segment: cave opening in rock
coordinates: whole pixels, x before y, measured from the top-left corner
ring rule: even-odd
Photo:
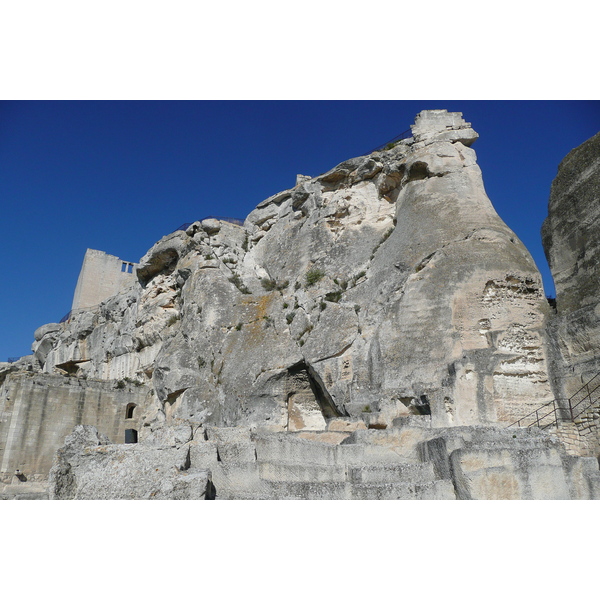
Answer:
[[[136,271],[139,282],[145,288],[150,281],[157,275],[161,273],[165,275],[170,275],[174,270],[179,259],[179,255],[176,250],[169,248],[153,255],[146,265],[139,267]]]
[[[72,360],[56,365],[56,368],[61,369],[69,375],[76,375],[78,372],[80,363],[85,362],[89,362],[82,360]]]
[[[216,498],[217,493],[216,492],[216,488],[213,483],[212,480],[209,479],[206,487],[204,499],[207,500],[215,500]]]
[[[345,415],[337,407],[317,373],[306,362],[302,361],[289,368],[285,391],[288,416],[287,427],[288,431],[309,430],[320,430],[326,428],[327,420]]]
[[[426,395],[421,395],[419,399],[415,404],[416,409],[418,414],[423,415],[431,415],[431,408],[428,399]]]
[[[431,409],[429,401],[427,395],[423,394],[418,398],[413,397],[399,398],[400,402],[409,410],[409,414],[418,415],[431,415]]]
[[[406,183],[412,181],[427,179],[430,175],[429,170],[427,163],[420,161],[415,161],[410,167],[407,175],[407,179]]]

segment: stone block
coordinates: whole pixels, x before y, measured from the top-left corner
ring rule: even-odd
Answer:
[[[189,443],[190,461],[193,468],[213,468],[218,463],[217,446],[216,442],[204,441],[193,441]]]
[[[251,434],[249,426],[231,427],[226,427],[206,426],[205,430],[208,441],[215,441],[218,443],[251,443]]]
[[[323,483],[334,482],[344,482],[346,479],[346,469],[339,466],[295,465],[266,462],[259,462],[259,471],[261,479],[270,481],[301,482],[319,482]]]
[[[257,435],[256,442],[257,458],[259,462],[270,462],[285,465],[305,465],[328,466],[336,464],[336,449],[341,447],[328,444],[306,440],[287,434]]]
[[[351,499],[358,500],[415,500],[419,499],[426,500],[456,500],[455,492],[451,482],[446,480],[440,480],[427,483],[397,483],[375,484],[355,484],[350,487],[349,494]]]
[[[344,432],[350,432],[355,431],[359,429],[366,429],[367,427],[363,420],[357,421],[351,421],[343,419],[331,419],[327,425],[327,431]]]
[[[245,463],[226,463],[220,462],[211,470],[212,476],[212,481],[215,489],[216,499],[235,499],[251,495],[260,493],[262,488],[263,483],[259,475],[259,471],[257,463],[244,462]]]
[[[431,463],[420,464],[378,465],[373,465],[348,468],[348,479],[353,483],[375,484],[384,483],[423,483],[432,482],[436,477]]]
[[[411,449],[405,449],[389,445],[369,443],[356,443],[354,444],[342,444],[336,447],[336,459],[339,464],[347,464],[355,466],[366,465],[377,465],[398,464],[410,462],[417,462],[416,456]]]
[[[351,499],[350,486],[344,482],[331,482],[327,483],[278,481],[274,482],[265,482],[263,489],[263,493],[270,499],[309,500],[346,500]]]
[[[327,431],[323,432],[319,431],[302,431],[297,433],[297,437],[306,440],[335,445],[339,444],[349,437],[350,433],[341,431]]]
[[[450,454],[450,462],[459,499],[569,499],[570,495],[560,456],[555,449],[539,449],[535,452],[527,452],[504,448],[481,448],[457,449]]]
[[[70,454],[59,451],[58,458],[50,472],[49,479],[49,499],[205,499],[210,490],[211,472],[207,469],[190,470],[189,447],[175,448],[144,447],[137,444],[107,445],[95,447],[88,447],[79,452]]]
[[[225,463],[251,463],[256,461],[256,448],[254,443],[250,442],[234,442],[230,443],[217,443],[217,449],[219,460]]]

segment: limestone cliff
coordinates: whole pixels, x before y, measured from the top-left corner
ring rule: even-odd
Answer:
[[[513,420],[551,397],[541,332],[548,309],[538,271],[527,250],[496,213],[486,195],[472,144],[478,136],[458,112],[426,111],[417,116],[411,136],[391,149],[348,160],[316,178],[300,177],[297,185],[260,203],[241,226],[208,218],[162,239],[139,262],[137,287],[102,304],[98,311],[75,316],[64,329],[52,327],[36,334],[35,352],[47,374],[59,369],[94,378],[131,379],[151,386],[156,394],[155,412],[157,419],[176,417],[222,425],[250,424],[273,430],[322,429],[329,417],[353,416],[384,427],[400,416],[431,412],[433,425],[460,425]]]
[[[542,240],[556,286],[556,314],[552,320],[550,332],[556,352],[555,367],[558,393],[565,399],[600,371],[600,263],[600,234],[600,132],[568,154],[560,164],[557,175],[552,185],[547,218],[542,229]]]
[[[560,267],[557,281],[559,316],[554,315],[545,297],[539,273],[528,251],[499,217],[487,197],[472,145],[479,136],[459,114],[438,110],[418,114],[409,137],[384,150],[345,161],[318,177],[298,176],[296,185],[261,202],[242,225],[210,218],[196,222],[159,240],[138,263],[135,284],[90,310],[72,315],[67,323],[46,325],[35,331],[34,358],[0,368],[4,406],[0,443],[5,445],[3,471],[48,463],[19,453],[18,447],[56,447],[77,426],[57,454],[48,480],[52,498],[600,498],[600,474],[594,454],[566,448],[555,436],[536,429],[506,429],[507,425],[554,399],[549,375],[555,386],[574,347],[589,348],[583,359],[596,360],[598,344],[585,327],[573,336],[572,313],[592,320],[598,291],[589,280],[580,281],[577,268],[593,273],[592,263]],[[595,252],[591,231],[571,241],[572,220],[559,205],[565,189],[586,189],[598,150],[580,152],[566,158],[555,184],[545,234],[552,266],[569,262],[569,252]],[[22,424],[43,422],[53,403],[70,407],[50,435]],[[139,432],[139,444],[121,444],[126,433]],[[42,395],[55,385],[60,402]]]

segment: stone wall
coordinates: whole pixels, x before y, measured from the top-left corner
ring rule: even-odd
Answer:
[[[576,424],[571,421],[565,421],[556,428],[553,428],[552,431],[560,440],[563,444],[567,453],[573,456],[587,456],[587,446],[584,441]]]
[[[77,283],[73,299],[72,311],[95,306],[110,297],[120,292],[135,281],[135,270],[136,264],[132,263],[98,250],[87,249]]]
[[[123,443],[125,439],[125,429],[134,429],[139,431],[148,402],[147,389],[123,382],[85,380],[62,376],[39,374],[13,373],[8,375],[0,388],[0,482],[9,483],[17,469],[30,479],[47,476],[56,450],[62,445],[65,438],[77,424],[93,425],[114,443]],[[132,418],[128,418],[128,406]]]
[[[563,443],[568,453],[575,456],[599,457],[600,453],[600,407],[597,405],[592,405],[583,412],[572,421],[563,422],[557,429],[556,434]]]

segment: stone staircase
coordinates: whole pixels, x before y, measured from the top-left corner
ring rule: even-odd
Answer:
[[[547,403],[508,426],[510,428],[518,427],[537,428],[553,433],[562,441],[570,454],[577,456],[597,457],[600,453],[600,372],[590,379],[561,405],[555,401]]]

